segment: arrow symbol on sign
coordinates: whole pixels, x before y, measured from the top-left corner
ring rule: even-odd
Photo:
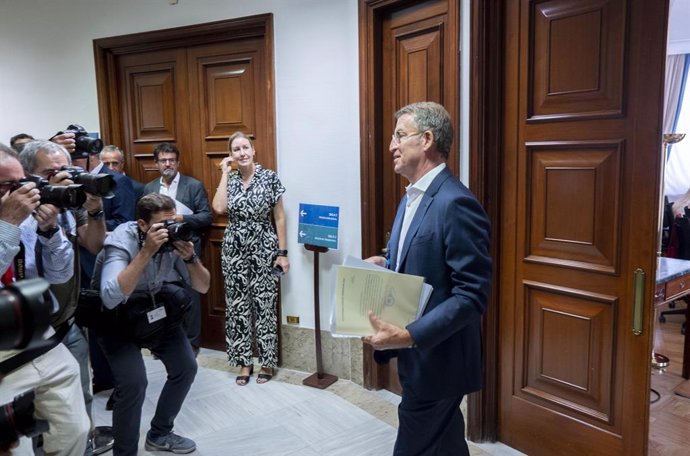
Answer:
[[[307,212],[303,210],[300,211],[300,216],[304,217],[305,216],[307,215]]]
[[[299,235],[300,237],[304,237],[306,234],[305,232],[301,231],[300,230]]]

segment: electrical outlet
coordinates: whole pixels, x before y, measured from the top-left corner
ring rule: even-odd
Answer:
[[[289,324],[299,324],[299,316],[288,316],[286,317],[288,325]]]

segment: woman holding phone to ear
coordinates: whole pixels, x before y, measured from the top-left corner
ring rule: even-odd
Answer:
[[[285,189],[274,171],[264,168],[254,161],[255,151],[251,139],[241,131],[230,136],[228,143],[230,154],[221,161],[222,175],[212,203],[213,210],[218,214],[227,214],[228,220],[223,240],[221,258],[226,298],[226,339],[229,364],[242,367],[235,383],[245,386],[253,372],[252,345],[252,334],[256,337],[261,369],[257,377],[257,383],[261,384],[270,380],[277,365],[277,291],[278,277],[289,270],[284,210],[281,197]],[[237,164],[237,171],[230,168],[233,162]]]

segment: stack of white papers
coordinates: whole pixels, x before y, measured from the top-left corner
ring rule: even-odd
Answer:
[[[430,285],[424,283],[424,277],[397,273],[388,269],[348,256],[343,265],[335,267],[333,298],[331,317],[331,331],[334,335],[347,336],[364,336],[374,333],[368,317],[368,310],[372,311],[382,320],[403,328],[421,316],[433,289]]]

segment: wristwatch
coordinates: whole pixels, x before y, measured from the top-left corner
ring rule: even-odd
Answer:
[[[195,253],[188,259],[183,259],[184,263],[189,264],[193,264],[199,261],[199,258],[197,254]]]
[[[87,212],[88,216],[91,218],[95,220],[99,220],[104,218],[104,212],[103,210],[99,210],[94,213],[90,212]]]
[[[288,250],[277,250],[276,255],[278,257],[282,256],[283,257],[287,257],[288,255]]]
[[[39,228],[38,230],[37,228],[37,234],[48,239],[52,238],[53,235],[58,232],[60,228],[56,225],[55,227],[47,231],[43,231]]]

